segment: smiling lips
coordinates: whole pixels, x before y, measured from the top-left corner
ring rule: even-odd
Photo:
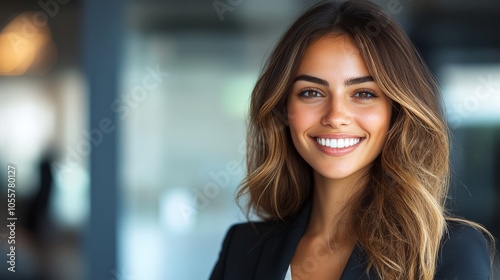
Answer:
[[[322,138],[316,137],[315,139],[318,144],[322,146],[337,149],[345,148],[353,146],[359,143],[362,139],[363,138],[342,138],[336,139]]]

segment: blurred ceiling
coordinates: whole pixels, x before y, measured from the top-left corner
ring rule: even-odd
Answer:
[[[273,1],[259,0],[123,0],[126,9],[125,22],[130,30],[135,30],[146,33],[195,31],[213,33],[269,32],[274,29],[282,30],[282,25],[274,23],[290,22],[302,11],[317,1],[313,0],[277,0]],[[488,44],[494,49],[499,43],[500,37],[495,35],[497,31],[495,25],[500,17],[500,0],[477,0],[473,1],[459,0],[373,0],[387,10],[395,4],[402,8],[402,12],[394,15],[408,27],[412,36],[418,40],[417,44],[423,49],[464,43],[468,45],[474,44],[479,45]],[[82,8],[85,1],[79,0],[12,0],[3,2],[0,11],[0,28],[5,27],[11,19],[22,12],[29,11],[38,12],[48,15],[48,22],[58,53],[57,69],[80,65],[80,54]],[[216,3],[229,5],[230,10],[223,12],[223,21],[214,6]],[[113,0],[120,4],[120,0]]]

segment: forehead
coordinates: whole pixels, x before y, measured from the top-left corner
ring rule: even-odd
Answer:
[[[352,77],[370,75],[357,47],[353,40],[348,35],[327,35],[312,42],[307,48],[301,60],[298,68],[297,75],[307,74],[316,76],[330,80],[330,79]]]

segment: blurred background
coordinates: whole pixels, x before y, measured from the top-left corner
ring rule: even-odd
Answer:
[[[244,176],[245,128],[249,95],[265,60],[280,36],[299,14],[316,1],[282,0],[271,1],[257,0],[110,0],[17,0],[2,2],[0,12],[0,168],[1,203],[0,220],[7,225],[7,164],[16,166],[16,273],[9,272],[7,261],[9,231],[5,226],[0,226],[0,279],[101,279],[118,280],[167,279],[184,280],[207,279],[218,255],[223,237],[230,224],[246,220],[234,200],[235,191]],[[453,178],[449,207],[455,213],[483,224],[500,239],[500,37],[495,23],[500,16],[500,2],[495,0],[458,1],[444,0],[377,0],[378,4],[401,22],[440,81],[453,139]]]

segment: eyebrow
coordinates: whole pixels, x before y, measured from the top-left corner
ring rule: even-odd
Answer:
[[[357,84],[368,82],[373,82],[374,80],[372,76],[364,76],[362,77],[358,77],[350,78],[344,81],[344,86],[351,86]],[[301,75],[297,77],[296,77],[294,81],[295,82],[300,80],[314,83],[326,86],[329,86],[329,83],[325,80],[315,77],[308,75]]]
[[[362,76],[364,77],[359,77],[347,79],[344,83],[345,86],[349,86],[357,84],[359,84],[367,82],[373,82],[374,80],[372,76]]]

